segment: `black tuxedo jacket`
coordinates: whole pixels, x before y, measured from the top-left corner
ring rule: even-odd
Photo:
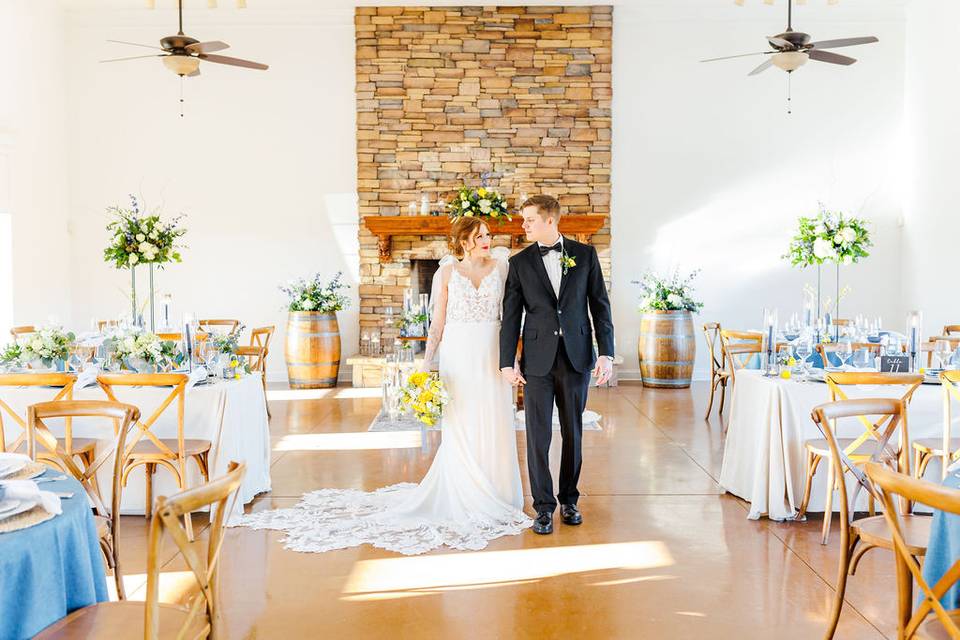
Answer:
[[[600,355],[614,357],[614,337],[610,305],[595,247],[563,237],[564,251],[577,262],[562,278],[558,297],[554,293],[536,242],[510,258],[503,303],[500,339],[500,368],[514,367],[523,311],[527,313],[523,325],[523,349],[521,357],[521,371],[526,375],[547,375],[555,361],[561,334],[570,362],[578,372],[590,371],[596,361],[592,337],[595,330]],[[594,321],[591,329],[590,315]]]

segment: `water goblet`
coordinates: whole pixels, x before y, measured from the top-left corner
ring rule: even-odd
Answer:
[[[838,345],[835,353],[841,364],[841,368],[844,367],[853,355],[852,343],[848,340],[842,340]]]
[[[805,339],[802,339],[797,341],[795,348],[795,354],[799,361],[801,371],[800,382],[806,382],[808,377],[807,368],[807,360],[812,354],[812,347],[809,341]]]
[[[937,340],[934,346],[934,350],[938,358],[940,368],[945,369],[947,368],[953,353],[950,342],[946,340]]]

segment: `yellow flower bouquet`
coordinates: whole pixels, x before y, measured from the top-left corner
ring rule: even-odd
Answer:
[[[406,383],[400,390],[400,400],[404,409],[413,413],[417,420],[428,426],[434,426],[442,415],[442,411],[449,398],[443,384],[437,374],[418,372],[410,375]]]

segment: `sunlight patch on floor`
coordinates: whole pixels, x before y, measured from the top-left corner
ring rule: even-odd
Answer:
[[[356,564],[343,589],[344,594],[382,594],[422,589],[478,588],[505,585],[575,573],[614,569],[639,570],[673,565],[674,561],[665,544],[659,541],[586,545],[502,551],[486,551],[361,561]]]
[[[362,432],[295,434],[285,435],[273,446],[273,451],[328,451],[351,450],[379,450],[390,449],[419,448],[422,444],[422,434],[418,431],[376,432]]]
[[[159,602],[164,603],[185,603],[191,594],[199,592],[198,584],[192,571],[161,571],[159,578]],[[133,601],[146,601],[146,590],[147,574],[124,574],[123,579],[124,587],[127,593],[127,599]],[[115,583],[110,575],[108,586],[111,600],[116,600]]]
[[[322,389],[267,389],[267,401],[293,401],[322,399],[330,396],[334,394],[338,391],[336,388]]]

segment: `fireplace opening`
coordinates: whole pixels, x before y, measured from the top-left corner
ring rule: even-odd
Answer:
[[[433,278],[439,267],[439,260],[425,259],[411,259],[411,287],[413,294],[413,299],[418,300],[420,294],[425,294],[430,295],[431,291]]]

